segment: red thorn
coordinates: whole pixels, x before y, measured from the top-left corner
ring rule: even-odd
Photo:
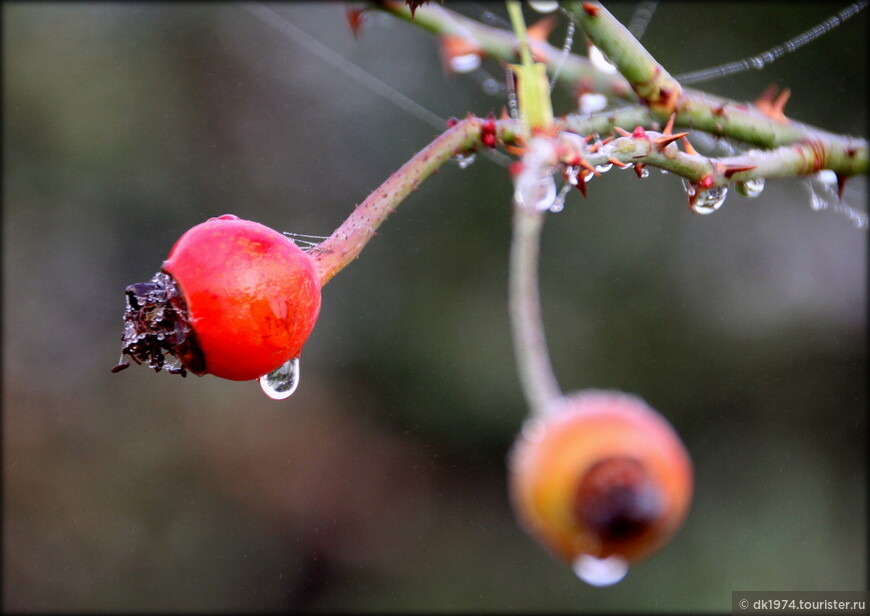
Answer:
[[[600,176],[600,174],[589,162],[582,158],[578,163],[580,167],[592,172],[595,176]]]
[[[614,126],[613,129],[615,131],[623,137],[628,137],[632,136],[632,134],[618,126]]]
[[[634,170],[636,174],[639,178],[643,178],[643,171],[646,165],[642,163],[636,163],[634,166]]]
[[[779,95],[774,102],[774,109],[778,110],[780,115],[784,116],[784,108],[791,95],[791,92],[789,88],[786,88],[781,91]]]
[[[577,181],[576,188],[580,191],[584,198],[587,198],[587,194],[586,181],[583,172],[579,172],[577,177]]]
[[[698,153],[691,144],[685,136],[682,137],[682,142],[684,146],[686,153],[692,155],[698,155]]]
[[[605,145],[610,142],[613,141],[614,137],[612,136],[608,136],[600,142],[602,144],[600,145]]]
[[[347,7],[346,10],[346,18],[351,29],[353,36],[357,37],[360,30],[365,19],[365,8]]]
[[[757,167],[754,165],[745,165],[743,166],[736,166],[726,167],[723,172],[723,175],[727,178],[731,178],[735,173],[752,170]]]
[[[607,161],[621,168],[624,168],[628,166],[627,164],[620,161],[612,157],[610,157]]]
[[[405,2],[408,6],[410,10],[411,16],[411,21],[414,22],[415,13],[417,8],[427,2],[429,0],[405,0]]]
[[[766,87],[762,93],[754,102],[755,106],[769,105],[775,97],[777,91],[777,87],[775,84],[771,84]]]
[[[587,135],[584,139],[584,141],[588,144],[595,139],[595,133]]]
[[[452,128],[453,127],[459,123],[459,119],[451,116],[452,117],[447,118],[446,123],[448,128]]]
[[[762,94],[754,103],[754,104],[759,111],[771,119],[781,122],[786,122],[787,119],[784,113],[784,107],[789,98],[791,93],[788,87],[777,94],[777,86],[771,85],[766,88]]]
[[[556,23],[556,16],[548,16],[541,19],[527,28],[528,37],[532,40],[546,42]]]
[[[713,186],[714,182],[714,178],[712,174],[708,174],[703,176],[700,181],[694,184],[696,187],[703,189],[707,189]]]
[[[846,181],[852,176],[843,175],[845,174],[836,173],[836,177],[838,188],[838,197],[841,202],[842,200]]]
[[[654,145],[658,151],[663,151],[665,147],[671,143],[684,137],[688,134],[688,132],[685,132],[672,135],[664,135],[660,137],[653,140]]]
[[[637,126],[631,134],[630,136],[634,138],[643,139],[648,139],[646,132],[642,126]]]
[[[675,119],[675,113],[672,113],[668,120],[666,125],[663,131],[662,131],[664,135],[670,135],[672,131]]]
[[[598,16],[599,7],[594,4],[590,2],[584,2],[582,5],[583,10],[585,11],[587,15],[594,18]]]

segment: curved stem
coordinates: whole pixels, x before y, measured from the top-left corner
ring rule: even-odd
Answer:
[[[540,234],[546,212],[515,203],[509,277],[510,311],[515,351],[521,385],[533,415],[544,415],[561,394],[549,357],[541,315],[538,280]]]
[[[346,220],[325,240],[312,249],[311,254],[322,285],[326,284],[332,277],[354,260],[375,234],[377,229],[405,198],[428,177],[455,154],[471,149],[480,142],[482,119],[469,117],[450,128],[412,158],[358,205]]]

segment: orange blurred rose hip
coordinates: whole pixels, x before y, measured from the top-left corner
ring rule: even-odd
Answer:
[[[677,532],[687,514],[692,492],[692,470],[689,455],[677,435],[665,419],[638,397],[615,391],[587,390],[564,397],[546,416],[528,421],[511,454],[511,495],[515,510],[528,531],[554,554],[572,566],[578,575],[590,584],[605,585],[617,582],[626,574],[629,565],[652,554]]]

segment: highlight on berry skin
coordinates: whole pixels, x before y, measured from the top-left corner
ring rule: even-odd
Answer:
[[[510,454],[510,493],[515,511],[526,531],[557,557],[571,566],[578,577],[595,586],[606,586],[620,581],[627,573],[630,566],[653,554],[673,537],[683,523],[691,501],[693,478],[690,456],[675,431],[663,417],[638,397],[618,391],[584,390],[560,398],[545,416],[528,419]]]
[[[290,395],[298,382],[298,357],[317,320],[321,299],[320,279],[308,254],[286,236],[266,226],[231,215],[223,215],[194,226],[178,239],[159,272],[148,282],[127,286],[121,363],[112,370],[117,373],[130,365],[125,356],[137,363],[183,376],[189,371],[198,375],[210,374],[232,380],[259,380],[265,392],[272,398],[281,399]]]

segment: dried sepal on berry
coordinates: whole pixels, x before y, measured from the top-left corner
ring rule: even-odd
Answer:
[[[132,284],[126,288],[126,306],[124,314],[124,331],[122,335],[122,361],[112,371],[117,372],[129,366],[129,362],[123,360],[125,354],[138,364],[144,363],[158,372],[163,369],[170,373],[186,376],[187,369],[200,376],[205,373],[201,350],[187,317],[187,306],[172,277],[164,272],[159,272],[148,282]]]

